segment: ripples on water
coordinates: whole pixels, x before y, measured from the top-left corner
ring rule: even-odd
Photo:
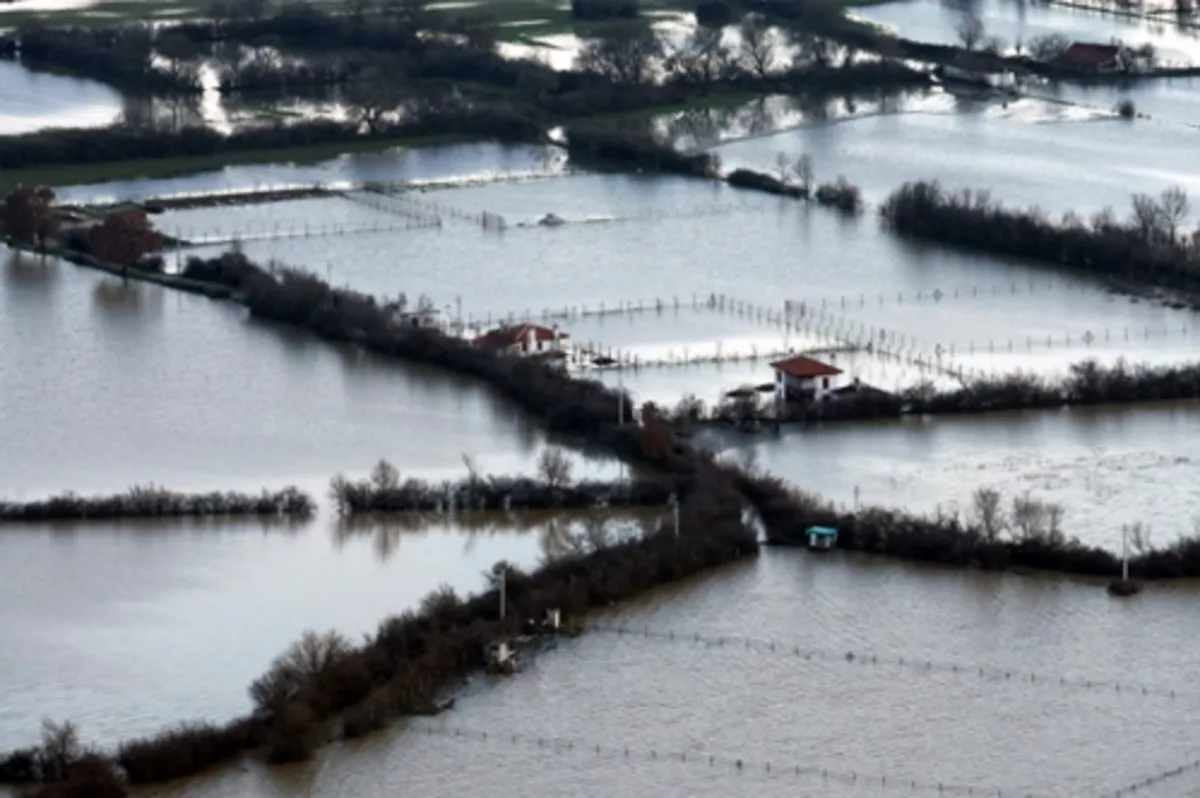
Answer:
[[[185,489],[297,482],[318,491],[334,470],[360,473],[382,455],[409,474],[459,476],[464,451],[491,472],[529,471],[545,436],[479,386],[430,370],[388,364],[246,321],[239,309],[138,284],[127,286],[60,263],[8,262],[0,290],[0,441],[0,485],[15,498],[63,489],[112,490],[150,479]],[[497,558],[532,564],[554,536],[507,532],[463,537],[456,529],[339,531],[324,517],[296,532],[245,525],[8,529],[0,539],[0,659],[0,748],[29,741],[42,714],[79,719],[89,738],[112,740],[191,716],[225,717],[246,710],[245,685],[305,627],[365,633],[445,580],[469,591]],[[1108,296],[1085,283],[1054,277],[1055,289],[967,302],[867,301],[873,295],[1046,280],[1047,272],[980,256],[898,244],[869,217],[846,223],[830,213],[682,180],[585,176],[434,193],[463,211],[500,211],[513,223],[547,214],[626,221],[494,233],[468,228],[246,244],[250,255],[300,265],[372,293],[424,293],[473,313],[721,292],[777,309],[785,298],[825,303],[861,323],[938,343],[1122,328],[1190,326],[1190,315]],[[430,725],[549,735],[642,751],[705,753],[786,767],[818,760],[832,769],[1072,796],[1096,793],[1190,759],[1186,701],[985,682],[954,676],[595,635],[564,643],[517,680],[471,687],[469,699]],[[1072,581],[915,569],[898,563],[774,553],[617,612],[613,620],[709,635],[746,634],[837,652],[843,649],[1186,689],[1193,591],[1161,587],[1127,604]],[[1069,533],[1110,546],[1120,522],[1148,519],[1163,543],[1200,507],[1187,443],[1197,423],[1191,407],[1138,409],[838,427],[753,441],[762,466],[847,504],[857,486],[864,501],[926,509],[962,501],[981,483],[1064,503]],[[778,150],[814,153],[822,179],[842,170],[874,199],[910,176],[991,185],[1003,198],[1061,208],[1123,202],[1129,190],[1156,190],[1181,159],[1179,130],[1068,122],[1033,127],[1018,114],[982,124],[968,113],[870,117],[722,147],[722,158],[767,169]],[[156,792],[156,796],[460,794],[484,784],[519,794],[873,794],[872,790],[746,769],[741,775],[695,762],[657,762],[416,735],[396,729],[293,769],[234,771]],[[166,183],[128,182],[64,192],[77,198],[309,180],[406,179],[497,169],[495,147],[342,158],[320,167],[249,167]],[[729,315],[579,321],[576,335],[649,348],[776,333]],[[760,365],[644,374],[637,392],[700,391],[719,381],[759,381]],[[371,219],[374,211],[317,201],[286,205],[292,220]],[[230,226],[281,207],[169,213],[178,224]],[[513,149],[499,171],[527,171],[543,161],[540,150]],[[1189,345],[1147,341],[1126,350],[1135,355]],[[602,476],[613,466],[583,464]]]
[[[484,783],[495,789],[530,795],[805,795],[818,796],[923,794],[894,789],[899,778],[1003,788],[1004,794],[1091,795],[1192,759],[1197,743],[1185,733],[1193,701],[1185,664],[1197,655],[1188,639],[1193,592],[1157,591],[1129,605],[1108,600],[1098,588],[1066,581],[930,569],[846,557],[772,551],[753,562],[659,593],[602,621],[717,637],[747,634],[780,642],[778,653],[592,633],[541,656],[518,678],[474,685],[451,713],[415,725],[448,730],[433,737],[397,728],[359,744],[326,750],[317,764],[297,770],[235,773],[161,795],[212,796],[295,794],[318,796],[385,795],[401,789],[427,795],[463,795]],[[867,662],[862,654],[1033,672],[1045,681],[1031,684]],[[815,764],[836,772],[888,775],[894,788],[859,787],[794,774],[794,767]],[[1057,678],[1100,679],[1181,692],[1176,699],[1058,686]],[[511,742],[511,735],[569,738],[572,751]],[[785,644],[827,651],[831,658],[808,661],[783,651]],[[455,739],[453,729],[489,733],[489,740]],[[1168,785],[1150,795],[1181,796],[1182,784]],[[730,762],[737,757],[747,764],[740,775]],[[838,657],[851,650],[859,656],[852,664]],[[724,761],[709,767],[709,754]]]

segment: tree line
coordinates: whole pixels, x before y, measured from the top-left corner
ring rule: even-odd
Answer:
[[[187,82],[198,57],[184,58],[186,52],[200,53],[214,62],[220,85],[229,93],[252,89],[299,91],[302,86],[339,86],[351,118],[346,124],[315,120],[242,129],[225,136],[202,125],[185,125],[178,114],[164,120],[131,118],[106,129],[44,131],[26,136],[0,137],[0,168],[15,169],[59,163],[85,163],[126,159],[217,154],[234,149],[258,149],[379,137],[449,133],[457,124],[465,135],[509,137],[512,118],[547,127],[581,117],[683,104],[715,92],[850,92],[862,89],[900,89],[928,84],[928,75],[892,59],[858,60],[856,49],[799,30],[784,33],[759,12],[746,14],[739,26],[740,44],[732,45],[721,29],[699,28],[677,45],[670,45],[642,19],[621,19],[598,26],[581,52],[576,69],[560,72],[535,61],[504,58],[496,50],[496,38],[483,35],[417,36],[427,26],[462,29],[466,22],[407,2],[403,14],[396,9],[338,15],[301,4],[286,6],[273,15],[229,18],[159,27],[152,34],[132,28],[44,29],[17,32],[72,60],[93,52],[126,53],[130,63],[151,64],[148,47],[167,46],[171,72]],[[104,80],[107,66],[88,62],[89,75]],[[127,37],[134,44],[114,49],[114,37]],[[446,106],[453,107],[456,119],[447,119]]]
[[[1149,285],[1185,292],[1200,292],[1200,235],[1184,231],[1190,207],[1186,192],[1178,186],[1166,188],[1158,198],[1144,193],[1133,195],[1129,217],[1121,221],[1110,207],[1096,213],[1086,220],[1071,211],[1054,221],[1041,209],[1016,210],[1004,207],[985,191],[946,191],[935,180],[906,183],[891,194],[880,208],[884,221],[900,234],[1008,256],[1014,256],[1132,284]]]
[[[179,778],[264,745],[270,761],[290,761],[308,756],[337,727],[346,737],[363,734],[397,717],[430,711],[441,688],[481,663],[485,644],[517,631],[522,619],[538,618],[553,607],[572,617],[757,551],[756,532],[743,521],[741,499],[718,466],[679,442],[653,405],[643,406],[641,424],[633,424],[632,401],[598,382],[578,380],[525,358],[498,355],[441,333],[404,324],[397,314],[398,304],[332,286],[310,274],[281,268],[266,270],[234,251],[217,258],[188,264],[191,274],[234,289],[255,318],[302,328],[326,340],[353,342],[386,356],[428,363],[482,379],[545,423],[550,431],[602,445],[619,456],[657,468],[682,500],[679,537],[663,526],[638,536],[598,541],[527,574],[506,566],[508,613],[500,620],[496,588],[465,600],[444,589],[432,595],[419,609],[382,622],[376,635],[357,648],[336,635],[309,634],[282,655],[250,689],[256,712],[223,725],[188,724],[121,745],[114,758],[75,748],[75,756],[58,768],[51,740],[0,759],[0,776],[12,782],[62,778],[84,795],[124,795],[124,782],[145,783]],[[384,468],[370,489],[383,496],[400,483]],[[560,483],[567,476],[559,465],[547,461],[543,472]]]

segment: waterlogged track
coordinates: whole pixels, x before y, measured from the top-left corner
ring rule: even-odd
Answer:
[[[331,748],[317,768],[281,773],[228,771],[200,784],[147,793],[152,796],[203,798],[305,794],[320,798],[392,794],[461,795],[480,784],[524,795],[651,795],[876,796],[942,794],[1100,798],[1125,785],[1160,777],[1137,794],[1158,798],[1182,798],[1191,786],[1187,773],[1164,775],[1194,761],[1200,744],[1188,721],[1199,704],[1185,664],[1200,653],[1192,642],[1194,587],[1160,588],[1128,604],[1108,600],[1101,589],[1068,581],[949,571],[836,555],[818,557],[795,551],[767,550],[758,560],[664,591],[592,621],[612,627],[688,630],[692,636],[742,642],[724,647],[646,638],[639,634],[586,634],[542,655],[517,680],[480,680],[462,690],[454,711],[358,744]],[[789,653],[743,644],[747,627],[760,643],[788,641]],[[793,649],[830,652],[828,657],[796,658]],[[879,662],[844,658],[850,652],[874,652]],[[962,669],[923,667],[931,659]]]

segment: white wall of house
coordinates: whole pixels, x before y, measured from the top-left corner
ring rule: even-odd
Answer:
[[[846,375],[842,374],[810,378],[797,378],[776,370],[776,398],[781,401],[786,401],[790,395],[803,394],[811,395],[818,400],[824,399],[829,393],[847,384]]]

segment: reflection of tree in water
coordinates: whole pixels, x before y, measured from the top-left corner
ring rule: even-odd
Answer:
[[[665,120],[664,133],[669,140],[681,147],[688,148],[706,147],[720,142],[723,133],[733,128],[739,111],[738,106],[724,106],[720,107],[698,108],[688,109]]]
[[[827,121],[831,116],[831,103],[835,102],[836,98],[827,95],[821,96],[810,94],[800,94],[789,97],[789,104],[794,112],[800,115],[806,122],[817,121]]]
[[[140,310],[144,305],[143,286],[136,280],[101,280],[94,288],[92,293],[97,305],[109,311],[120,311],[124,312]]]
[[[597,544],[610,545],[656,527],[662,511],[622,508],[578,511],[470,512],[447,514],[401,513],[341,518],[334,527],[334,541],[340,548],[357,538],[369,538],[380,560],[388,560],[402,547],[404,537],[424,535],[434,531],[465,535],[468,553],[479,538],[537,532],[541,549],[548,560],[587,552]]]
[[[4,269],[5,280],[12,288],[33,288],[44,289],[49,287],[58,279],[59,271],[57,259],[29,254],[11,250]]]
[[[202,111],[203,94],[177,94],[151,97],[127,95],[123,97],[123,108],[119,122],[134,129],[155,130],[179,130],[185,127],[196,126],[203,126],[205,122]]]

